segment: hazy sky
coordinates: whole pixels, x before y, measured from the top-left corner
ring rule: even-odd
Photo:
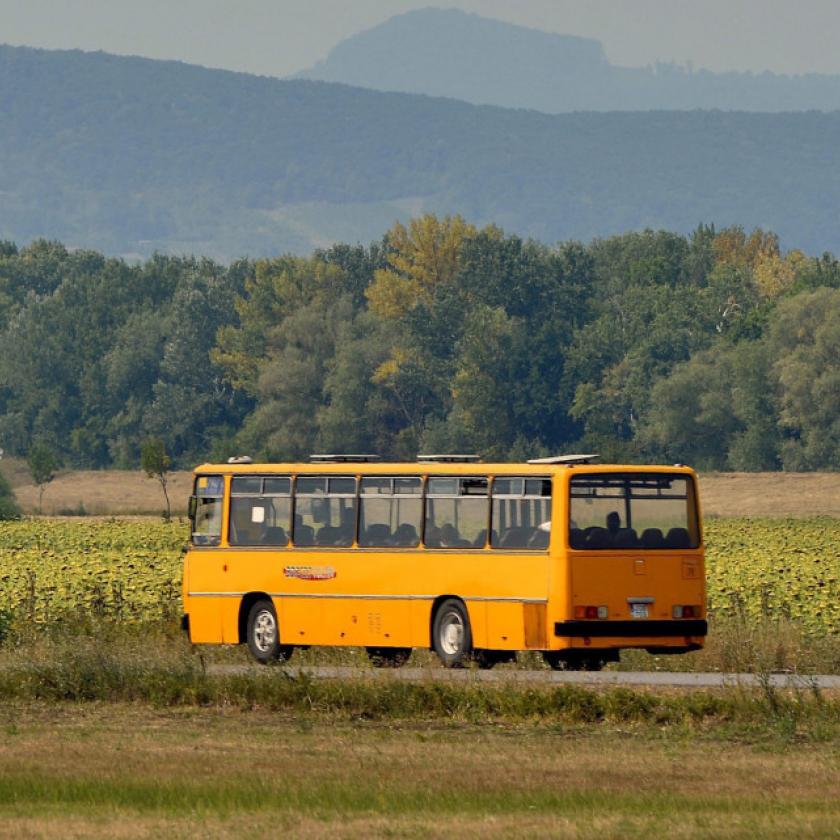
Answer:
[[[595,37],[603,42],[610,60],[618,64],[643,65],[657,61],[693,62],[695,67],[799,73],[806,72],[840,73],[840,50],[835,46],[840,29],[840,0],[449,0],[439,3],[410,0],[0,0],[0,42],[54,48],[79,48],[178,60],[281,77],[311,65],[342,39],[398,13],[431,5],[454,7],[544,30]]]

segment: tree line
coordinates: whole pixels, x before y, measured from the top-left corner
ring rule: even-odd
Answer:
[[[654,230],[550,247],[456,218],[427,215],[395,227],[371,246],[339,244],[306,257],[289,256],[221,264],[205,259],[158,255],[138,265],[42,240],[23,248],[0,242],[0,448],[25,457],[34,447],[49,448],[67,467],[137,467],[149,439],[163,441],[166,455],[181,467],[240,453],[277,460],[304,458],[314,451],[375,452],[389,458],[412,458],[420,451],[476,451],[486,459],[515,460],[567,451],[599,451],[609,460],[685,462],[706,470],[840,469],[840,263],[829,253],[817,258],[782,249],[772,232],[700,226],[689,236]]]

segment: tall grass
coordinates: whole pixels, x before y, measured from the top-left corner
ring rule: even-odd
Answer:
[[[688,671],[735,673],[758,673],[767,672],[807,674],[840,674],[840,634],[810,634],[801,624],[784,617],[765,617],[759,620],[736,616],[716,616],[710,620],[710,632],[703,649],[686,655],[668,656],[653,656],[641,651],[622,651],[621,670]]]
[[[530,685],[513,682],[439,681],[432,679],[410,682],[385,676],[319,680],[306,672],[266,668],[223,674],[207,672],[204,661],[185,645],[148,646],[146,636],[129,637],[88,636],[44,638],[4,648],[0,661],[0,700],[7,702],[132,702],[164,707],[202,706],[268,710],[306,716],[319,715],[350,719],[387,720],[451,720],[473,723],[496,722],[528,722],[565,725],[633,725],[663,727],[684,727],[700,731],[721,726],[756,732],[769,729],[786,737],[827,738],[840,734],[840,699],[813,690],[779,691],[767,683],[757,690],[735,689],[692,692],[651,692],[612,687],[601,691],[573,685]]]

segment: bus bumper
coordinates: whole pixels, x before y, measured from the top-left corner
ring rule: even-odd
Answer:
[[[569,638],[582,638],[609,637],[613,638],[700,637],[705,637],[709,631],[707,621],[703,619],[676,619],[672,620],[625,620],[613,621],[575,620],[555,622],[554,628],[555,636]]]

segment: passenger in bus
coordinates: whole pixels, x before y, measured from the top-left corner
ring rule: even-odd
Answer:
[[[367,546],[386,546],[391,544],[391,532],[388,524],[376,523],[369,526],[365,531],[363,540],[361,544]]]
[[[466,540],[462,539],[458,531],[452,523],[446,523],[441,528],[440,534],[442,547],[469,547],[470,543]]]
[[[606,515],[606,528],[611,538],[615,538],[621,528],[621,518],[617,511],[612,511]]]
[[[414,547],[418,545],[419,539],[416,528],[411,523],[401,523],[398,527],[391,541],[392,545],[400,547]]]

